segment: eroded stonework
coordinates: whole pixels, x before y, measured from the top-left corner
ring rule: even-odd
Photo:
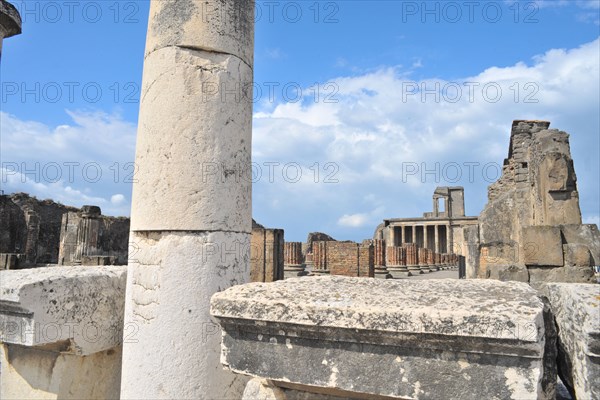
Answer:
[[[474,275],[471,269],[471,277],[519,280],[536,285],[542,282],[556,281],[561,282],[594,282],[593,266],[600,264],[600,234],[596,225],[582,223],[576,177],[570,150],[568,133],[555,129],[549,129],[550,122],[540,121],[513,121],[508,157],[505,161],[501,178],[489,187],[487,204],[479,217],[479,230],[480,248],[479,267]]]
[[[326,388],[345,398],[364,398],[368,396],[421,399],[459,398],[466,399],[549,399],[554,397],[556,378],[554,346],[556,335],[547,307],[530,286],[522,283],[485,280],[388,280],[324,276],[292,279],[270,283],[254,283],[237,286],[215,294],[211,300],[211,313],[223,326],[222,363],[235,372],[272,380],[277,385],[299,384],[302,390],[313,393]],[[299,368],[298,360],[311,368]]]

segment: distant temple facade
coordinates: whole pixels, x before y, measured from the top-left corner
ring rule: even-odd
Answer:
[[[375,229],[374,239],[385,240],[388,246],[401,246],[414,243],[417,247],[431,250],[437,253],[461,254],[464,246],[462,229],[468,225],[478,225],[478,216],[465,216],[464,193],[464,187],[437,187],[433,195],[433,211],[424,213],[423,217],[387,219]]]

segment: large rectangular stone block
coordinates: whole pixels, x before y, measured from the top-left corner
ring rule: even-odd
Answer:
[[[211,302],[211,314],[218,319],[224,330],[222,342],[222,363],[233,372],[269,379],[279,386],[299,388],[310,393],[325,392],[347,398],[372,398],[376,396],[418,399],[460,398],[465,399],[533,399],[554,398],[556,377],[554,345],[556,338],[547,308],[531,287],[524,283],[487,280],[436,280],[426,281],[392,280],[324,276],[292,279],[268,284],[258,283],[236,286],[213,295]]]
[[[0,279],[2,283],[0,290],[0,342],[26,346],[42,346],[59,344],[66,341],[70,344],[68,352],[80,355],[88,355],[118,346],[122,342],[126,278],[126,267],[95,267],[91,268],[71,267],[51,267],[17,270],[0,271]]]
[[[544,291],[547,295],[558,327],[558,349],[559,371],[563,380],[573,395],[578,399],[600,399],[600,285],[596,284],[562,283],[550,283],[545,286]]]
[[[564,262],[562,245],[561,232],[559,228],[555,226],[528,226],[522,228],[521,235],[521,251],[523,263],[527,265],[540,266],[563,266]]]

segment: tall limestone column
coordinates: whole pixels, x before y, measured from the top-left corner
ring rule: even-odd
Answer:
[[[224,399],[240,398],[246,379],[224,370],[220,363],[220,329],[209,317],[209,303],[211,295],[228,287],[249,281],[251,218],[251,180],[248,176],[251,159],[251,139],[254,13],[254,0],[151,0],[136,149],[136,170],[132,201],[130,245],[126,300],[121,392],[121,399],[164,398]]]

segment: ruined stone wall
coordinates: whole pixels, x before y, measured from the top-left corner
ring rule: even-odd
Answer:
[[[269,229],[257,224],[253,224],[250,243],[250,253],[251,258],[250,263],[250,280],[253,282],[272,282],[284,278],[284,231],[281,229]]]
[[[58,262],[59,245],[62,219],[63,214],[70,211],[77,211],[76,208],[63,205],[50,200],[39,200],[24,193],[16,193],[16,194],[0,196],[2,205],[2,223],[0,237],[2,237],[0,253],[21,253],[25,255],[21,259],[21,266],[40,264],[54,264]]]
[[[123,265],[127,264],[129,248],[128,243],[130,222],[129,218],[101,216],[100,207],[90,206],[84,206],[79,212],[68,212],[63,215],[60,239],[58,263],[62,265]],[[132,248],[132,254],[135,255],[136,249]],[[93,209],[93,214],[88,213]]]
[[[513,279],[532,283],[548,281],[593,282],[593,265],[600,265],[600,235],[595,225],[582,225],[575,172],[569,146],[569,134],[555,129],[549,129],[550,122],[540,121],[513,121],[508,157],[504,162],[502,177],[488,188],[488,202],[480,216],[480,252],[479,267],[475,275],[482,278]]]
[[[82,265],[82,255],[109,257],[109,260],[90,260],[90,265],[109,264],[127,264],[128,250],[129,219],[121,217],[98,216],[94,238],[81,237],[80,226],[82,210],[57,203],[51,200],[39,200],[24,193],[0,196],[0,254],[14,254],[15,256],[4,256],[2,260],[17,259],[18,262],[3,263],[4,267],[10,263],[11,268],[31,267],[51,264]],[[81,251],[81,244],[86,240],[93,244],[94,250],[87,253]]]

